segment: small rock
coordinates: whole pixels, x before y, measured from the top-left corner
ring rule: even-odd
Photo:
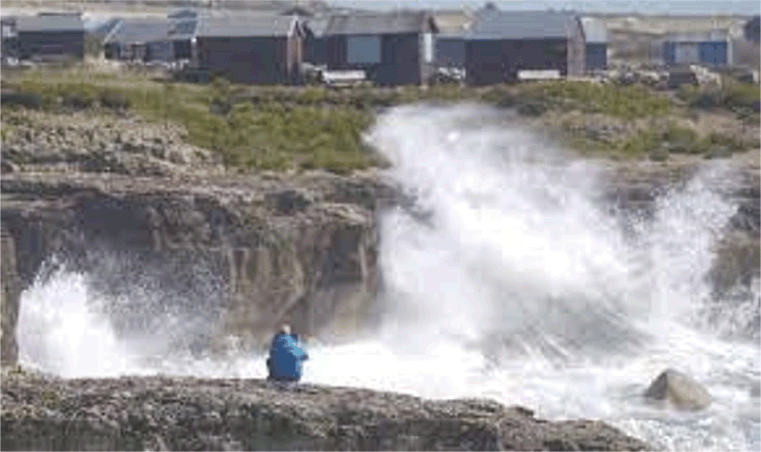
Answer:
[[[732,156],[732,151],[726,146],[716,145],[712,145],[709,149],[705,155],[705,159],[722,158],[728,158]]]
[[[668,161],[669,157],[669,150],[667,146],[662,146],[657,148],[650,152],[649,156],[650,160],[658,162]]]
[[[12,162],[11,162],[6,159],[2,159],[2,161],[0,161],[0,173],[4,174],[9,173],[18,172],[19,169],[17,165]]]
[[[166,150],[164,146],[160,145],[153,145],[150,149],[150,155],[151,155],[156,158],[161,159],[165,159],[167,155],[166,154]],[[171,162],[171,157],[170,160]]]
[[[185,157],[182,153],[178,151],[175,151],[168,154],[168,159],[171,163],[183,165],[188,163],[187,159]]]
[[[672,369],[665,369],[651,384],[645,393],[645,397],[653,400],[670,402],[673,406],[679,409],[690,410],[699,410],[708,407],[712,401],[712,397],[705,387],[687,375]]]
[[[304,211],[312,202],[309,196],[305,193],[295,190],[286,190],[275,193],[265,195],[265,199],[269,205],[281,214],[291,214],[295,212]]]

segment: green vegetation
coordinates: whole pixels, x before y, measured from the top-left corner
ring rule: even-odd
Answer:
[[[96,57],[100,55],[103,51],[103,45],[102,40],[88,34],[86,34],[85,37],[84,47],[85,55],[95,56]]]
[[[40,394],[40,398],[42,406],[49,409],[54,409],[60,406],[61,398],[59,394],[54,391],[49,389],[44,389]]]
[[[710,134],[702,138],[692,129],[679,126],[671,121],[665,130],[653,128],[642,131],[626,140],[619,148],[622,153],[628,155],[658,155],[658,159],[666,159],[669,154],[685,154],[702,155],[706,158],[728,157],[733,153],[747,151],[752,145],[732,136],[716,132]]]
[[[298,92],[289,92],[281,88],[267,88],[245,95],[244,90],[218,78],[207,86],[154,81],[132,75],[75,74],[69,73],[55,75],[32,73],[3,84],[25,95],[33,94],[40,97],[42,108],[50,110],[65,109],[100,109],[106,111],[133,110],[147,118],[159,122],[173,121],[188,129],[188,141],[192,144],[219,152],[230,167],[284,170],[295,166],[303,168],[322,168],[341,173],[370,166],[373,162],[371,154],[362,143],[361,134],[373,122],[369,109],[344,105],[340,108],[320,106],[328,94],[326,90],[310,89]]]
[[[370,164],[361,142],[361,134],[372,122],[368,115],[337,109],[321,109],[313,107],[293,108],[272,103],[256,109],[251,103],[242,103],[235,106],[225,120],[216,117],[212,148],[221,152],[230,166],[284,169],[295,163],[303,168],[324,168],[338,172],[346,172],[354,168],[364,168]]]
[[[543,83],[532,85],[527,85],[529,94],[555,104],[564,110],[580,110],[586,113],[600,113],[624,119],[630,119],[666,116],[670,111],[670,103],[667,98],[651,94],[649,90],[642,86],[622,86],[582,82],[566,82],[564,83]]]
[[[670,154],[680,154],[701,155],[707,158],[727,157],[736,152],[743,152],[752,147],[753,143],[748,143],[729,135],[717,132],[701,137],[694,129],[680,125],[674,121],[669,121],[664,125],[651,126],[629,134],[626,138],[616,141],[606,141],[591,138],[578,129],[573,130],[569,125],[565,125],[565,130],[572,135],[568,141],[571,147],[586,153],[596,153],[600,152],[629,158],[647,156],[652,160],[663,161],[668,159]]]
[[[713,87],[707,88],[703,88],[684,85],[676,95],[682,100],[686,102],[690,107],[694,108],[709,109],[718,107],[725,108],[734,112],[743,117],[752,116],[758,105],[761,93],[758,87],[752,84],[746,83],[728,81],[720,88]]]
[[[417,87],[389,88],[359,87],[347,90],[335,90],[317,86],[301,87],[249,87],[232,84],[217,76],[207,85],[191,84],[152,79],[129,70],[117,74],[71,70],[59,72],[29,72],[3,79],[3,87],[13,89],[15,94],[3,96],[3,107],[39,108],[54,111],[86,110],[108,114],[132,111],[159,123],[173,122],[186,127],[188,143],[219,152],[230,168],[284,170],[294,168],[323,168],[340,174],[381,164],[362,141],[362,133],[371,125],[378,110],[395,105],[415,102],[444,103],[474,100],[505,108],[515,108],[523,116],[540,117],[548,111],[598,113],[626,121],[655,117],[669,118],[671,105],[667,97],[652,93],[645,87],[608,85],[583,82],[546,82],[484,88],[465,88],[455,85],[435,85],[425,89]],[[602,142],[577,135],[571,137],[571,145],[592,152],[612,151],[627,155],[645,155],[667,141],[670,152],[706,153],[711,146],[723,146],[734,151],[743,146],[728,138],[710,137],[700,140],[692,129],[669,124],[668,128],[643,131],[620,142]],[[738,85],[726,95],[726,102],[743,105],[746,87]]]
[[[661,145],[662,141],[662,134],[658,131],[650,129],[639,132],[623,141],[619,148],[622,154],[629,156],[633,156],[644,155],[653,151]]]

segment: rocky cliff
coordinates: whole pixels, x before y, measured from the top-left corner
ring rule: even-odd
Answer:
[[[379,284],[377,215],[385,207],[402,201],[396,190],[373,174],[347,177],[315,172],[301,175],[195,176],[156,177],[95,173],[22,171],[4,174],[2,180],[3,280],[3,362],[15,362],[14,328],[18,309],[18,293],[38,276],[44,277],[55,262],[90,275],[92,288],[114,299],[140,299],[144,305],[138,310],[116,305],[120,313],[116,327],[125,330],[169,310],[206,323],[193,332],[194,347],[206,350],[218,346],[220,337],[232,334],[252,345],[260,342],[280,321],[289,321],[303,334],[331,333],[335,336],[350,332],[370,309]],[[757,165],[737,164],[738,176],[722,190],[740,206],[733,220],[733,234],[727,236],[712,275],[718,296],[749,285],[758,272],[759,198]],[[609,164],[609,185],[600,190],[600,202],[625,211],[648,214],[663,188],[682,184],[698,171],[701,162],[680,164]],[[163,327],[160,321],[154,321],[154,329]]]
[[[168,327],[162,314],[187,317],[193,343],[179,345],[207,351],[224,346],[222,338],[232,334],[255,346],[280,322],[289,321],[299,333],[340,335],[352,332],[370,311],[382,279],[378,265],[378,217],[389,205],[409,205],[399,191],[373,173],[343,177],[315,171],[298,175],[225,175],[209,153],[182,145],[182,131],[150,126],[129,118],[113,119],[112,127],[91,126],[84,117],[70,123],[29,112],[4,137],[2,191],[2,362],[9,365],[16,361],[15,331],[21,290],[62,266],[87,275],[89,288],[101,295],[117,332]],[[643,450],[647,446],[603,424],[589,421],[548,422],[534,418],[528,410],[482,401],[433,402],[401,395],[349,389],[305,386],[295,391],[274,387],[262,381],[143,378],[64,380],[30,375],[5,369],[2,388],[2,449],[95,449],[118,450],[329,449]],[[759,206],[758,163],[734,162],[738,174],[721,190],[738,204],[725,254],[719,253],[713,278],[718,294],[749,283],[758,272]],[[688,181],[705,161],[608,163],[609,184],[600,188],[600,206],[649,215],[655,200],[664,189]],[[46,123],[46,127],[30,127],[26,121]]]
[[[2,226],[4,233],[3,259],[10,271],[15,263],[19,274],[7,287],[18,288],[17,279],[26,286],[57,262],[70,269],[90,274],[94,289],[117,300],[120,294],[147,304],[137,316],[156,316],[161,309],[214,318],[204,335],[206,349],[217,335],[233,333],[255,343],[260,335],[268,335],[278,322],[289,320],[300,333],[311,335],[330,325],[333,332],[349,331],[374,298],[378,283],[376,210],[382,187],[369,179],[334,177],[323,173],[299,177],[244,177],[168,179],[82,173],[56,174],[12,173],[2,178]],[[18,297],[5,297],[8,315],[3,324],[4,355],[13,358],[12,336]],[[128,315],[120,315],[121,328],[127,328],[131,319]]]
[[[589,421],[550,422],[535,418],[530,410],[518,407],[507,408],[497,403],[484,400],[429,401],[410,396],[357,389],[306,385],[288,389],[260,380],[206,380],[187,378],[130,378],[87,380],[63,380],[43,378],[16,372],[6,372],[2,380],[2,450],[613,450],[628,451],[653,449],[647,445],[601,422]]]
[[[3,231],[0,247],[2,258],[0,270],[2,274],[0,280],[1,289],[0,308],[0,360],[3,365],[16,363],[18,354],[15,331],[19,308],[19,298],[22,286],[16,270],[16,264],[14,239]]]

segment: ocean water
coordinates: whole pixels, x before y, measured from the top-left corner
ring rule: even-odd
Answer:
[[[599,195],[606,172],[593,162],[575,159],[489,109],[463,105],[454,108],[402,107],[388,111],[368,133],[367,140],[395,164],[383,175],[399,183],[414,201],[414,207],[393,209],[381,218],[380,265],[385,288],[378,300],[379,325],[345,344],[310,343],[304,379],[308,383],[362,387],[408,393],[430,398],[488,397],[506,404],[523,404],[548,419],[599,418],[666,450],[758,450],[761,446],[758,396],[751,391],[761,380],[761,350],[756,337],[732,323],[758,307],[758,291],[746,295],[744,303],[728,303],[725,311],[707,321],[705,308],[714,302],[706,277],[715,256],[715,246],[737,207],[715,192],[713,180],[732,180],[731,170],[714,163],[685,184],[660,195],[651,218],[628,217],[599,205]],[[191,342],[198,329],[181,327],[194,319],[178,316],[170,309],[155,311],[160,295],[141,278],[133,283],[142,287],[123,296],[119,304],[153,319],[152,328],[136,322],[130,331],[119,318],[125,311],[104,309],[115,304],[99,291],[93,275],[68,271],[65,265],[43,275],[23,294],[18,329],[21,363],[63,377],[163,374],[220,377],[265,377],[264,356],[237,349],[233,337],[225,355],[206,354],[166,345]],[[687,373],[705,385],[715,399],[709,408],[696,413],[650,407],[640,397],[651,381],[668,366]]]

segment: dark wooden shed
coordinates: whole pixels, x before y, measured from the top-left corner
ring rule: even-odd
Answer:
[[[174,54],[175,61],[189,60],[193,60],[195,54],[194,49],[196,45],[199,18],[170,19],[169,39],[172,43]]]
[[[15,21],[15,29],[17,38],[19,59],[58,60],[82,60],[84,56],[85,29],[80,15],[65,14],[57,15],[58,14],[45,15],[41,14],[37,16],[18,16]]]
[[[18,38],[16,30],[16,17],[12,16],[4,16],[0,18],[1,40],[2,45],[0,51],[0,56],[4,65],[10,58],[18,59],[19,51],[19,47]]]
[[[590,17],[585,17],[581,19],[583,28],[586,45],[586,67],[587,71],[602,70],[607,69],[608,63],[607,59],[608,47],[608,39],[607,26],[601,19]]]
[[[761,41],[759,29],[761,28],[761,16],[757,15],[748,20],[744,26],[744,35],[746,40],[751,42],[758,43]]]
[[[364,70],[368,79],[385,86],[426,83],[435,72],[435,34],[439,32],[434,19],[428,12],[405,11],[378,13],[353,13],[332,15],[325,31],[327,51],[327,66],[329,70]]]
[[[104,44],[105,55],[107,59],[150,62],[148,61],[163,61],[168,62],[174,60],[174,54],[169,36],[170,24],[169,20],[158,18],[149,19],[124,19],[117,25],[113,29],[105,39]]]
[[[449,34],[437,36],[436,43],[436,61],[438,67],[453,67],[460,68],[464,67],[465,61],[465,42],[463,33],[447,33]]]
[[[306,20],[304,48],[304,61],[311,64],[319,66],[327,66],[327,38],[325,33],[330,22],[330,16],[323,15],[311,17]]]
[[[580,76],[584,74],[586,63],[586,53],[584,35],[580,19],[576,16],[565,12],[535,11],[508,11],[491,10],[480,12],[470,29],[465,36],[465,55],[466,83],[473,85],[485,85],[517,81],[519,71],[556,70],[563,76],[571,75]]]
[[[234,83],[257,84],[295,84],[300,82],[301,66],[303,59],[303,44],[304,32],[302,23],[295,17],[261,13],[237,15],[233,17],[207,17],[200,19],[197,41],[200,68],[212,76],[221,75]]]

